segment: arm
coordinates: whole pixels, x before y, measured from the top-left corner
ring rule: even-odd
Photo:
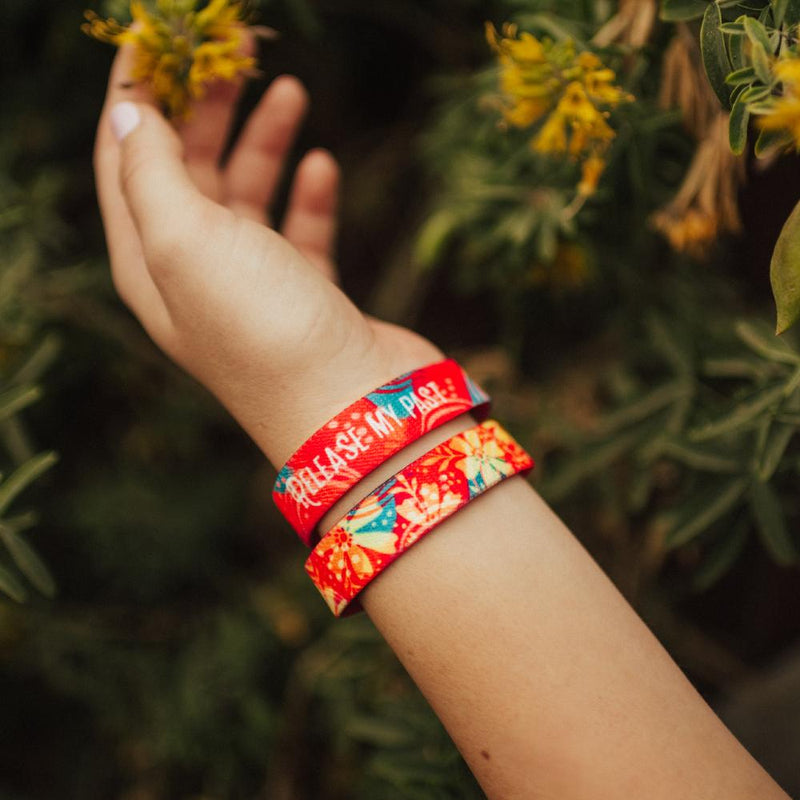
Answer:
[[[561,800],[620,798],[783,798],[784,794],[725,729],[584,550],[525,482],[516,478],[482,496],[409,551],[364,592],[364,606],[438,713],[490,798],[557,798]],[[197,110],[193,121],[176,134],[141,95],[136,106],[116,106],[131,95],[117,88],[127,73],[129,54],[123,51],[116,63],[95,149],[98,186],[116,286],[157,344],[216,394],[277,467],[323,422],[365,392],[403,372],[440,358],[437,348],[411,332],[364,318],[331,281],[336,166],[325,153],[313,153],[300,164],[282,237],[266,226],[265,210],[306,101],[296,80],[276,81],[252,117],[224,170],[217,169],[236,97],[235,87],[216,88]],[[345,497],[323,522],[323,527],[362,494],[434,445],[471,424],[460,418],[407,448]]]

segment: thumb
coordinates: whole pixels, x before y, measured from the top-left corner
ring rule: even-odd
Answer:
[[[141,239],[148,263],[161,253],[175,255],[176,244],[197,242],[197,232],[205,229],[202,220],[219,209],[213,202],[200,193],[191,180],[183,160],[183,146],[179,136],[162,115],[153,106],[125,101],[114,106],[109,113],[110,127],[120,146],[120,186]]]

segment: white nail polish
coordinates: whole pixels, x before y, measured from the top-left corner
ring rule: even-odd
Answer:
[[[137,106],[133,103],[126,100],[115,105],[111,110],[109,116],[109,120],[112,131],[117,140],[121,141],[127,137],[139,124],[141,119]]]

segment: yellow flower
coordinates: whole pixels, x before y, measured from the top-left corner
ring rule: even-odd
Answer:
[[[573,41],[554,42],[548,39],[539,40],[529,33],[519,33],[515,25],[505,25],[501,34],[492,24],[487,24],[486,32],[488,42],[497,55],[500,66],[500,87],[504,100],[503,114],[508,125],[522,129],[541,125],[532,137],[531,146],[535,152],[545,155],[566,155],[582,164],[582,177],[578,189],[579,195],[585,198],[594,191],[605,164],[605,156],[615,136],[615,131],[607,121],[610,111],[635,99],[615,83],[617,75],[595,54],[587,51],[578,53]]]
[[[800,58],[796,57],[787,57],[779,60],[774,64],[773,71],[776,77],[785,84],[791,84],[794,89],[796,84],[800,84]]]
[[[542,154],[555,153],[564,153],[567,149],[567,127],[565,119],[563,115],[556,111],[550,115],[536,136],[530,143],[534,151]]]
[[[582,176],[578,188],[579,195],[586,197],[591,196],[596,191],[600,178],[605,170],[606,164],[604,159],[595,155],[588,158],[582,163]]]
[[[776,61],[772,68],[775,78],[783,84],[783,94],[779,97],[770,98],[770,110],[765,114],[759,116],[757,120],[758,125],[761,130],[773,132],[783,132],[789,136],[796,149],[800,150],[800,57],[794,56],[786,56]]]
[[[771,131],[785,131],[791,135],[796,147],[800,149],[800,96],[789,95],[775,101],[771,112],[758,118],[758,125],[762,130]]]
[[[188,116],[190,103],[203,97],[209,84],[219,80],[230,81],[255,69],[255,59],[243,53],[245,24],[244,26],[241,4],[236,0],[212,0],[204,8],[197,10],[200,0],[157,0],[151,10],[140,0],[131,0],[132,26],[124,26],[112,19],[104,20],[91,11],[86,12],[86,22],[83,26],[84,32],[97,39],[117,46],[130,45],[135,49],[131,78],[134,82],[147,86],[168,114],[176,119]]]

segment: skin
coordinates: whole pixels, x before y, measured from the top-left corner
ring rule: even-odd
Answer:
[[[786,799],[785,794],[728,732],[587,553],[526,482],[516,477],[479,498],[414,547],[363,592],[363,605],[435,709],[491,800],[594,800],[642,798],[702,800]],[[115,284],[120,295],[161,348],[216,395],[277,467],[319,426],[362,394],[401,373],[440,359],[438,348],[412,332],[364,317],[337,287],[333,257],[339,171],[328,152],[314,150],[302,160],[294,177],[288,211],[280,233],[271,227],[267,210],[309,99],[296,78],[278,77],[266,92],[225,164],[220,164],[240,86],[216,85],[177,132],[164,120],[141,90],[123,89],[132,56],[123,50],[114,64],[96,143],[94,167]],[[424,437],[382,466],[331,510],[321,526],[324,530],[367,491],[423,453],[473,423],[465,416]],[[119,143],[112,132],[109,111],[122,100],[135,101],[141,122]]]

